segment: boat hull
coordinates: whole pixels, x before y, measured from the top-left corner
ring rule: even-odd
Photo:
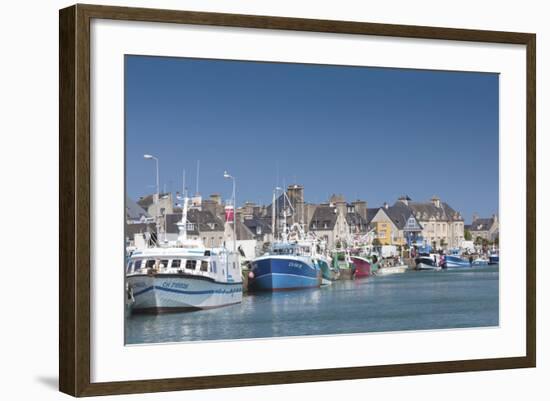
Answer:
[[[383,267],[379,268],[376,272],[376,275],[383,275],[398,274],[403,273],[409,268],[405,265],[400,265],[402,266],[397,266]]]
[[[243,287],[242,282],[222,282],[216,281],[209,277],[183,274],[156,274],[154,275],[133,275],[127,277],[128,285],[132,292],[133,302],[131,307],[132,313],[164,313],[189,311],[215,308],[240,303],[242,299]]]
[[[418,264],[417,262],[416,269],[419,270],[441,270],[441,267],[421,262],[419,262]]]
[[[351,259],[355,268],[355,278],[363,278],[367,277],[371,275],[371,264],[366,260],[362,258],[352,256]]]
[[[499,264],[499,256],[491,256],[490,255],[488,264],[490,265],[494,265]]]
[[[269,256],[255,259],[251,263],[251,269],[252,275],[249,279],[248,290],[252,292],[257,291],[274,291],[291,290],[311,288],[316,288],[320,287],[322,278],[320,270],[310,263],[300,258],[276,256]]]
[[[471,267],[471,266],[470,262],[459,257],[453,256],[449,256],[445,259],[444,263],[444,267],[447,268],[466,268]]]

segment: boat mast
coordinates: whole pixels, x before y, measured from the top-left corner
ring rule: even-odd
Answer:
[[[183,171],[183,178],[182,182],[183,186],[183,192],[182,190],[183,197],[182,218],[177,224],[179,232],[178,240],[183,243],[187,238],[186,232],[187,230],[187,216],[188,202],[188,198],[186,193],[185,182],[185,168]]]
[[[276,192],[276,188],[273,192],[272,205],[272,230],[273,238],[275,241],[276,237]]]

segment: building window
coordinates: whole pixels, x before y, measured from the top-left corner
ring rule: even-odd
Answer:
[[[261,235],[262,233],[262,231],[261,226],[257,226],[256,229],[256,233],[257,235]]]
[[[187,231],[194,231],[195,227],[195,224],[194,223],[190,223],[188,222],[186,227]]]

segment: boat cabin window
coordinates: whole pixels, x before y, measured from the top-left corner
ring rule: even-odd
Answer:
[[[211,264],[211,272],[216,273],[216,262],[212,261]]]
[[[200,270],[206,272],[208,271],[208,262],[203,260],[202,262],[201,260],[201,263]]]
[[[186,263],[185,268],[190,270],[194,270],[196,266],[196,260],[187,260]]]
[[[132,271],[133,262],[131,261],[129,261],[127,265],[126,271],[127,273],[131,273]]]
[[[168,262],[170,261],[166,260],[161,260],[159,266],[159,268],[167,268],[168,266]]]
[[[154,259],[150,259],[146,261],[146,268],[154,268],[155,266],[155,261]]]
[[[139,260],[135,260],[133,264],[133,270],[136,271],[140,269],[141,269],[142,261],[141,259],[137,259]]]
[[[172,260],[172,262],[171,267],[174,268],[179,268],[181,265],[181,260],[179,259],[176,259]]]

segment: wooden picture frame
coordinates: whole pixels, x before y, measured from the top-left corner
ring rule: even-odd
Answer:
[[[536,38],[535,34],[337,21],[213,13],[85,5],[76,5],[60,10],[59,19],[60,34],[59,117],[60,131],[59,150],[60,154],[59,175],[59,254],[60,260],[59,275],[59,387],[62,392],[75,396],[84,396],[165,391],[353,379],[533,367],[536,362],[536,260],[536,217],[535,60]],[[322,369],[164,379],[92,383],[90,379],[91,346],[90,323],[90,209],[90,21],[95,18],[102,19],[251,28],[383,36],[526,45],[527,94],[527,117],[526,121],[527,143],[527,189],[526,298],[526,356],[522,357],[431,362],[391,365]]]

